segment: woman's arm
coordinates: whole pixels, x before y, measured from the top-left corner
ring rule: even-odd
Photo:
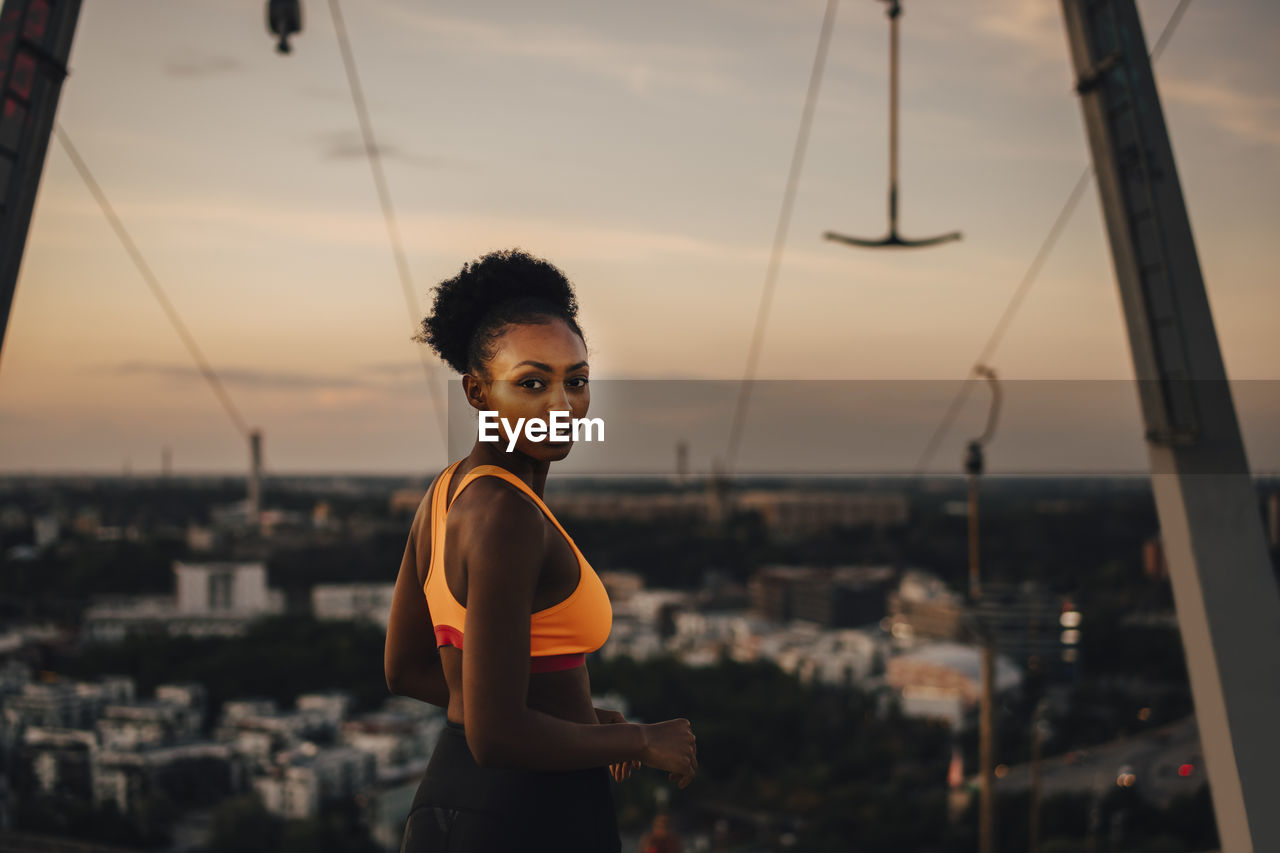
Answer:
[[[605,766],[619,762],[645,759],[648,754],[648,726],[626,723],[606,725],[568,721],[527,707],[530,647],[530,616],[537,582],[548,548],[544,515],[529,499],[500,481],[488,482],[486,477],[456,499],[450,518],[467,517],[457,531],[467,567],[467,625],[462,664],[466,740],[477,762],[482,766],[553,770],[567,770]],[[463,513],[458,501],[468,501]]]
[[[429,566],[430,546],[430,530],[425,530],[424,541],[419,540],[419,530],[423,523],[429,521],[430,489],[420,505],[413,521],[395,585],[389,618],[384,655],[384,672],[389,692],[447,708],[449,695],[434,637],[434,629],[426,603],[420,567],[425,561]]]
[[[620,711],[595,707],[594,711],[597,721],[601,724],[619,724],[628,722],[625,717]],[[622,781],[629,777],[634,768],[640,764],[639,760],[632,760],[612,764],[608,767],[614,780]]]

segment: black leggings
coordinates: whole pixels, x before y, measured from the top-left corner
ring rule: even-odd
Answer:
[[[410,808],[402,838],[401,853],[455,853],[552,850],[562,853],[620,853],[621,846],[609,771],[606,767],[567,771],[545,771],[479,767],[472,756],[461,724],[447,721]]]

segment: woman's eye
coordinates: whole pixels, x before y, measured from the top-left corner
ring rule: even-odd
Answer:
[[[539,390],[543,385],[542,380],[534,378],[529,378],[531,379],[524,380],[519,383],[521,387],[527,388],[531,390]]]
[[[589,381],[587,377],[577,377],[568,381],[568,383],[571,387],[580,388],[586,387]]]

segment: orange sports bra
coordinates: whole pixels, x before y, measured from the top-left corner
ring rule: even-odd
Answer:
[[[492,465],[479,465],[466,474],[454,495],[454,500],[468,484],[480,476],[497,476],[514,485],[532,498],[565,537],[577,558],[580,567],[578,583],[571,594],[560,602],[530,614],[530,672],[541,672],[573,668],[585,662],[585,653],[595,651],[603,645],[611,630],[612,610],[607,592],[602,582],[553,513],[529,485],[506,469]],[[443,560],[449,488],[453,475],[461,459],[447,468],[437,480],[430,507],[431,555],[424,591],[438,646],[450,645],[462,649],[465,627],[466,609],[449,590],[443,567]]]

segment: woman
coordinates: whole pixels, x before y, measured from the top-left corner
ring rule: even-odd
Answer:
[[[446,725],[415,796],[404,831],[401,851],[479,851],[496,850],[619,851],[620,844],[609,777],[622,781],[641,763],[666,771],[683,789],[697,769],[694,735],[686,718],[646,725],[628,723],[618,711],[594,708],[584,655],[604,644],[613,616],[603,584],[541,498],[550,463],[567,457],[573,442],[531,441],[522,431],[510,453],[506,443],[476,442],[468,455],[438,475],[417,510],[394,591],[386,643],[385,670],[389,690],[446,708]],[[415,339],[428,344],[460,375],[467,404],[509,420],[536,417],[548,421],[553,410],[584,417],[589,404],[587,353],[572,286],[556,267],[517,249],[486,254],[435,288],[433,308]]]

